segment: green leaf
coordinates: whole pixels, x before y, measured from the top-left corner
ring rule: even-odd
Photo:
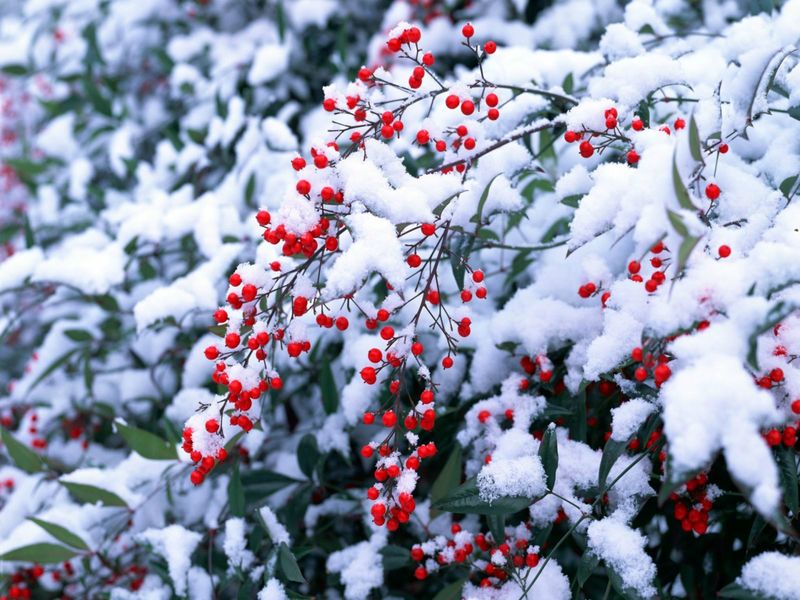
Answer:
[[[576,194],[570,195],[565,197],[560,200],[560,203],[573,208],[578,208],[580,201],[583,196],[582,194]]]
[[[153,460],[177,460],[178,456],[177,451],[174,445],[154,434],[144,430],[124,424],[120,421],[115,421],[115,425],[117,430],[129,446],[140,455],[145,458]]]
[[[228,485],[228,496],[230,511],[233,516],[238,517],[244,517],[245,513],[245,500],[242,482],[240,475],[239,464],[237,461],[234,465]]]
[[[451,267],[454,279],[459,289],[463,289],[464,285],[466,266],[474,245],[474,237],[464,235],[456,236],[453,242],[454,235],[451,235],[451,242],[448,249],[449,251]]]
[[[247,182],[245,186],[244,194],[245,206],[254,206],[253,201],[255,190],[255,186],[256,182],[255,173],[253,172],[248,178]]]
[[[546,478],[547,489],[552,491],[556,478],[558,463],[558,453],[556,432],[554,427],[548,427],[544,433],[539,449],[539,455],[545,472]]]
[[[702,149],[698,128],[693,114],[690,118],[689,127],[689,143],[691,155],[698,162],[703,162]]]
[[[491,515],[492,514],[512,514],[528,507],[534,500],[525,497],[509,496],[497,498],[490,503],[480,497],[477,485],[477,479],[473,477],[457,488],[440,501],[432,505],[440,510],[457,513]]]
[[[598,487],[603,494],[606,490],[606,484],[608,476],[613,466],[622,454],[627,446],[628,441],[619,441],[609,438],[604,447],[600,463],[598,478]]]
[[[60,525],[46,521],[33,517],[29,517],[30,520],[38,525],[59,541],[79,550],[89,550],[88,546],[82,538]]]
[[[592,574],[599,564],[600,560],[599,557],[591,552],[584,552],[579,563],[577,573],[576,575],[579,587],[582,587]]]
[[[35,452],[20,442],[5,428],[0,426],[0,437],[11,459],[17,467],[28,473],[35,473],[43,470],[44,464],[40,456]]]
[[[309,433],[302,438],[298,446],[297,453],[297,458],[301,471],[310,479],[317,464],[321,456],[318,447],[316,437]]]
[[[784,490],[784,500],[786,505],[793,515],[797,515],[800,508],[800,500],[798,486],[798,478],[797,465],[794,458],[795,454],[792,448],[781,446],[776,449],[777,461],[779,468],[781,483]]]
[[[740,600],[769,600],[768,598],[749,590],[735,582],[726,586],[717,593],[718,598],[728,598]]]
[[[689,194],[683,182],[677,164],[677,149],[673,156],[673,165],[672,170],[674,191],[679,204],[683,208],[687,210],[694,211],[696,209],[692,202]]]
[[[433,484],[431,490],[431,502],[434,504],[445,497],[458,486],[461,480],[462,466],[462,447],[456,443],[446,462]],[[430,515],[435,516],[439,512],[433,508]]]
[[[765,528],[767,524],[766,520],[758,514],[755,514],[748,538],[746,550],[748,554],[754,549],[756,542],[758,538]]]
[[[502,544],[505,540],[505,514],[491,514],[486,516],[487,522],[491,533],[496,544]]]
[[[18,64],[7,64],[0,67],[0,72],[6,75],[14,76],[18,77],[20,76],[24,76],[28,74],[28,69],[24,65]]]
[[[643,123],[645,127],[650,127],[650,109],[647,101],[643,100],[638,105],[636,113]]]
[[[500,172],[495,175],[489,182],[484,189],[479,200],[476,214],[469,220],[472,222],[477,223],[479,227],[482,222],[483,218],[483,213],[486,203],[488,199],[491,186],[497,177],[498,177],[504,173]]]
[[[111,507],[122,507],[127,508],[125,501],[113,492],[91,485],[80,483],[70,482],[61,480],[60,482],[70,493],[74,497],[82,502],[93,504],[98,503]]]
[[[82,79],[82,87],[87,100],[97,112],[106,117],[112,117],[113,115],[111,102],[101,94],[97,86],[92,80],[90,76],[87,73]]]
[[[320,374],[319,382],[322,398],[323,407],[327,415],[335,413],[339,405],[339,395],[335,380],[330,363],[330,359],[325,359],[322,363]]]
[[[462,597],[462,590],[468,578],[463,578],[448,585],[438,592],[433,598],[433,600],[460,600]]]
[[[278,556],[278,560],[280,568],[284,575],[289,581],[299,583],[305,583],[305,578],[300,570],[296,560],[290,549],[285,543],[281,543],[279,547]]]
[[[388,545],[379,550],[382,557],[382,563],[384,570],[389,571],[395,570],[409,566],[411,563],[409,550],[403,547],[395,545]]]
[[[50,564],[61,563],[71,558],[77,554],[76,550],[56,544],[48,543],[38,543],[15,549],[0,555],[0,560],[38,563],[43,564]]]
[[[784,195],[787,199],[791,199],[793,195],[797,193],[797,188],[796,184],[800,178],[796,175],[783,179],[779,187],[780,190]]]
[[[69,329],[64,331],[64,333],[70,340],[78,342],[85,342],[90,341],[93,339],[91,334],[88,331],[80,329]]]
[[[569,72],[562,83],[562,89],[568,94],[572,94],[574,87],[574,77],[572,72]]]
[[[303,482],[273,471],[263,470],[257,471],[249,471],[241,475],[244,490],[246,495],[251,495],[255,498],[263,498],[297,483]]]

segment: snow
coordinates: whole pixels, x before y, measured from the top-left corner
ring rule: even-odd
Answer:
[[[634,590],[642,597],[648,598],[657,593],[652,583],[656,573],[655,565],[650,557],[644,550],[647,540],[640,532],[631,528],[621,521],[609,517],[592,522],[587,529],[589,550],[594,553],[609,565],[620,577],[625,587]]]
[[[776,600],[796,600],[800,587],[800,558],[793,556],[789,556],[776,552],[764,552],[749,560],[744,566],[741,574],[737,581],[744,587],[751,591],[765,595]]]
[[[286,595],[285,590],[281,582],[274,578],[270,578],[267,582],[263,589],[258,592],[258,600],[288,600],[288,596]]]
[[[520,576],[527,581],[533,581],[533,577],[539,576],[530,588],[530,593],[538,598],[546,598],[550,600],[566,600],[571,598],[569,586],[569,581],[556,561],[551,561],[537,569],[520,569]],[[524,596],[524,590],[517,582],[509,581],[496,588],[483,588],[467,582],[462,591],[462,596],[467,600],[516,600]]]
[[[180,596],[185,595],[187,588],[187,578],[191,565],[191,555],[201,540],[202,536],[179,525],[170,525],[161,529],[149,528],[137,536],[140,540],[151,545],[154,551],[159,554],[166,560],[170,577],[176,594]]]
[[[267,82],[284,73],[287,67],[289,58],[289,49],[285,46],[274,44],[263,44],[256,52],[250,69],[247,76],[248,83],[255,86]]]
[[[631,437],[645,421],[650,414],[656,410],[656,406],[649,402],[643,399],[632,399],[625,402],[617,408],[611,410],[612,416],[611,439],[622,442],[628,441]]]
[[[275,544],[279,544],[284,543],[290,546],[291,542],[291,539],[289,534],[285,527],[281,524],[274,512],[267,506],[264,506],[259,509],[259,513],[265,524],[270,537]]]
[[[367,541],[360,542],[333,553],[328,557],[326,565],[328,572],[339,575],[345,587],[344,592],[344,600],[366,600],[373,589],[379,588],[383,585],[384,579],[381,550],[387,543],[385,530],[380,530],[373,533]]]

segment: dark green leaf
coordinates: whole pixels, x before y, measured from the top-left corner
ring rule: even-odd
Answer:
[[[244,517],[245,513],[245,501],[242,481],[240,476],[239,463],[236,462],[233,467],[228,485],[228,496],[230,511],[234,517]]]
[[[297,453],[298,462],[301,470],[307,477],[311,478],[314,470],[320,458],[320,454],[315,436],[309,433],[302,438],[298,446]]]
[[[546,477],[547,490],[552,490],[555,483],[558,464],[558,451],[555,427],[548,427],[545,431],[539,449],[539,454]]]
[[[561,203],[567,206],[574,208],[578,208],[580,200],[584,196],[581,194],[570,195],[565,197],[560,200]]]
[[[285,543],[281,543],[278,552],[278,560],[280,568],[287,580],[298,583],[305,583],[305,578],[300,570],[296,560],[290,549]]]
[[[255,186],[256,182],[255,173],[251,173],[247,181],[244,192],[244,198],[246,206],[253,207],[253,201],[255,190]]]
[[[444,466],[438,475],[431,488],[431,502],[434,504],[445,497],[457,487],[461,481],[462,467],[462,447],[456,443]],[[432,516],[438,515],[438,510],[434,509],[431,512]]]
[[[117,430],[130,447],[144,458],[155,460],[176,460],[178,457],[176,449],[174,445],[154,434],[147,431],[124,424],[117,420],[115,423]]]
[[[613,466],[622,454],[627,446],[628,441],[619,441],[609,438],[605,445],[601,459],[598,476],[598,488],[604,493],[606,489],[606,484],[608,476]]]
[[[749,590],[734,582],[726,586],[718,592],[717,596],[720,598],[727,598],[739,600],[769,600],[768,598],[755,592]]]
[[[17,467],[29,473],[34,473],[43,470],[44,464],[40,456],[15,438],[4,427],[0,426],[0,437],[11,459]]]
[[[7,64],[0,67],[0,72],[6,75],[15,76],[24,76],[28,73],[28,69],[24,65],[18,64]]]
[[[693,114],[690,118],[689,127],[689,141],[691,156],[698,162],[703,162],[702,149],[698,128]]]
[[[673,156],[673,165],[672,170],[674,191],[679,204],[683,208],[687,210],[694,211],[695,209],[687,189],[686,188],[681,177],[677,164],[677,151]]]
[[[30,520],[38,525],[59,541],[79,550],[88,550],[89,548],[83,539],[76,534],[59,525],[33,517],[29,517]]]
[[[382,559],[383,568],[387,571],[395,570],[409,566],[411,565],[410,553],[408,549],[397,545],[387,545],[380,550],[380,552]]]
[[[783,180],[779,187],[780,191],[784,194],[785,197],[791,199],[793,195],[797,192],[795,183],[796,184],[798,180],[798,176],[796,175],[787,178]]]
[[[600,560],[598,556],[590,552],[584,552],[578,565],[577,576],[578,586],[582,587],[592,574],[599,564]]]
[[[446,586],[433,597],[433,600],[460,600],[462,597],[462,590],[467,579],[463,578]]]
[[[513,496],[497,498],[490,503],[480,497],[476,478],[472,477],[433,506],[440,510],[456,513],[492,515],[493,514],[512,514],[526,508],[532,503],[533,499]]]
[[[61,563],[71,558],[77,554],[76,550],[56,544],[48,543],[37,543],[12,550],[0,556],[0,560],[9,561],[14,561],[49,564]]]
[[[93,339],[91,334],[88,331],[80,329],[69,329],[64,331],[64,333],[70,340],[78,342],[85,342],[90,341]]]
[[[768,523],[760,515],[756,514],[753,521],[748,538],[747,547],[746,549],[749,554],[755,547],[756,541],[765,528]]]
[[[793,449],[785,446],[776,447],[777,461],[779,467],[781,483],[784,491],[784,498],[786,505],[793,515],[796,515],[800,509],[800,502],[798,486],[798,478],[797,465],[795,461],[795,453]]]
[[[491,533],[496,544],[504,543],[505,539],[505,514],[491,514],[486,516],[487,522]]]
[[[335,413],[339,405],[339,395],[335,380],[331,367],[329,359],[325,359],[322,363],[319,382],[322,397],[323,407],[326,414],[331,414]]]
[[[471,222],[477,223],[479,227],[482,222],[483,218],[483,213],[486,203],[488,199],[491,186],[494,181],[498,177],[504,173],[500,172],[495,175],[488,183],[484,189],[479,200],[476,215],[472,216]]]
[[[574,79],[573,74],[571,71],[565,78],[562,84],[562,89],[568,94],[572,94],[574,87]]]
[[[127,508],[127,504],[116,494],[107,490],[94,486],[86,484],[64,481],[59,482],[77,499],[83,502],[93,504],[100,503],[106,506],[115,507],[123,507]]]

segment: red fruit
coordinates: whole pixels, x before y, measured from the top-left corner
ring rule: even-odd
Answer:
[[[571,130],[567,130],[564,135],[564,140],[568,143],[573,143],[579,139],[580,138],[579,134]]]
[[[301,180],[297,182],[296,187],[297,192],[303,195],[308,195],[311,189],[311,183],[306,180]]]
[[[218,357],[219,353],[218,349],[214,346],[209,346],[205,349],[204,353],[207,359],[211,360],[215,360]]]
[[[452,367],[454,362],[452,358],[449,356],[447,356],[442,359],[442,364],[443,368],[448,369]],[[800,400],[797,401],[798,405],[798,414],[800,414]]]
[[[323,102],[323,107],[327,112],[331,112],[335,110],[336,106],[336,103],[335,99],[331,98],[326,98]]]
[[[584,140],[580,145],[579,148],[580,155],[585,158],[591,157],[594,153],[594,148],[589,141]]]
[[[495,108],[491,108],[487,113],[487,116],[489,120],[494,121],[498,119],[500,115],[499,111]]]
[[[719,153],[724,154],[726,154],[728,152],[729,148],[728,144],[723,143],[722,145],[721,143],[718,149]]]
[[[643,359],[643,351],[641,347],[637,347],[632,350],[631,355],[632,359],[637,362],[641,362]]]
[[[414,342],[411,347],[411,351],[414,356],[418,356],[419,355],[423,352],[424,348],[423,344],[419,342]]]
[[[343,331],[347,329],[349,325],[348,319],[343,316],[339,316],[335,321],[336,328],[340,330],[341,331]]]
[[[292,158],[291,164],[293,168],[297,171],[301,170],[306,166],[306,162],[304,158],[298,156],[293,159]]]
[[[366,458],[370,458],[373,456],[374,450],[371,446],[368,445],[364,445],[361,449],[361,453],[362,457]]]
[[[368,81],[371,77],[372,79],[372,71],[366,67],[362,67],[359,71],[358,74],[358,78],[362,81]]]
[[[436,228],[435,224],[429,223],[425,223],[421,225],[421,230],[424,236],[430,236],[434,234]]]
[[[214,419],[209,419],[205,424],[206,431],[210,433],[216,433],[219,429],[219,423]]]
[[[306,313],[308,305],[308,300],[303,296],[296,296],[293,301],[293,314],[296,316],[301,316]]]
[[[382,360],[382,353],[378,348],[373,348],[368,351],[368,358],[370,362],[377,363]]]
[[[641,264],[637,261],[633,260],[635,261],[630,261],[628,265],[628,270],[631,274],[635,274],[639,272],[641,268]]]
[[[373,424],[375,420],[375,416],[374,413],[370,412],[365,412],[362,417],[362,420],[364,424],[369,425]]]
[[[677,118],[674,122],[673,126],[675,130],[679,130],[685,128],[686,122],[685,124],[685,120],[681,118]]]
[[[424,557],[424,553],[421,547],[416,546],[411,549],[411,556],[412,560],[418,562],[422,561]]]
[[[448,108],[453,109],[457,108],[460,103],[459,97],[454,94],[451,94],[447,96],[445,103]]]
[[[271,216],[269,212],[265,210],[260,210],[256,215],[256,219],[259,224],[263,227],[267,226],[271,220]]]
[[[486,410],[482,410],[484,411],[480,411],[477,418],[482,423],[486,423],[491,417],[491,413]]]
[[[632,128],[636,131],[640,131],[644,129],[644,124],[642,120],[641,119],[637,117],[632,120]]]
[[[422,63],[427,66],[431,66],[435,63],[435,58],[433,54],[429,52],[428,52],[423,55],[422,59]]]
[[[799,399],[792,402],[791,407],[792,412],[796,414],[800,414],[800,399]]]
[[[626,158],[627,162],[632,165],[637,163],[640,159],[640,157],[638,153],[634,150],[631,150],[627,153]]]
[[[423,145],[427,144],[429,142],[430,138],[429,134],[427,130],[420,130],[417,132],[416,139],[418,144]]]
[[[647,370],[643,367],[639,367],[634,371],[634,376],[636,380],[641,382],[646,380],[648,375]]]
[[[420,266],[422,261],[420,256],[417,254],[410,254],[407,259],[407,263],[411,268],[416,268]]]
[[[322,169],[326,168],[329,162],[327,156],[321,153],[314,156],[314,164],[318,169]]]
[[[434,394],[432,390],[426,389],[421,393],[420,397],[420,401],[424,404],[429,404],[433,402],[434,398]]]
[[[376,370],[372,367],[365,367],[361,370],[360,374],[364,382],[370,385],[374,384],[376,381]]]
[[[492,54],[496,51],[497,47],[497,46],[495,42],[490,40],[485,43],[484,48],[484,49],[486,53],[491,55]]]
[[[242,282],[241,276],[237,273],[233,273],[229,278],[229,284],[234,287],[238,287]]]
[[[461,104],[461,112],[465,115],[470,115],[475,111],[475,106],[472,100],[464,100]]]
[[[426,569],[422,566],[420,566],[415,569],[414,574],[415,578],[419,580],[423,580],[427,578],[428,574]]]
[[[471,38],[474,34],[475,33],[474,28],[469,22],[462,27],[462,35],[466,38]]]
[[[778,368],[775,368],[770,371],[770,378],[773,382],[778,383],[784,380],[784,373],[782,369]]]
[[[486,96],[485,101],[487,106],[491,107],[495,107],[498,105],[499,101],[498,96],[494,93],[490,93]]]
[[[705,191],[706,197],[713,201],[717,199],[720,195],[721,190],[717,185],[713,183],[709,183],[706,187]]]
[[[395,132],[394,128],[390,125],[383,125],[381,129],[381,134],[384,138],[388,139],[393,137]]]
[[[203,482],[204,478],[204,474],[197,470],[193,470],[190,476],[191,483],[192,482],[195,486],[199,485]]]
[[[722,258],[727,258],[731,253],[731,248],[727,245],[721,245],[718,249],[718,253],[721,259]]]
[[[390,428],[395,426],[397,421],[397,415],[392,410],[388,410],[383,414],[382,418],[382,422],[385,427]]]
[[[235,333],[228,333],[225,337],[225,343],[227,347],[232,349],[237,347],[240,343],[240,338],[239,334]]]
[[[404,425],[406,429],[410,431],[416,429],[418,422],[417,418],[414,415],[410,414],[405,417],[404,421]]]
[[[394,336],[394,329],[390,326],[386,326],[381,329],[380,334],[381,338],[387,341],[392,339]]]
[[[772,429],[766,434],[766,439],[767,443],[771,446],[776,446],[780,444],[782,440],[782,436],[780,432],[776,429]]]

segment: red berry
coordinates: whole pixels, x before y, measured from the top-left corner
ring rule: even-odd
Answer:
[[[301,170],[306,166],[306,162],[304,158],[298,156],[291,161],[292,167],[297,171]]]
[[[303,195],[308,195],[311,189],[311,183],[306,180],[301,180],[297,182],[296,187],[297,192]]]
[[[579,149],[580,155],[585,158],[591,157],[594,153],[594,148],[590,142],[586,140],[580,143]]]
[[[331,112],[335,110],[336,106],[336,103],[335,99],[331,98],[326,98],[323,102],[323,107],[327,112]]]
[[[484,49],[486,53],[491,55],[492,54],[496,51],[497,47],[496,43],[490,40],[485,43],[484,48]]]
[[[433,54],[429,52],[428,52],[423,55],[422,59],[422,63],[427,66],[431,66],[435,63],[435,58]]]
[[[475,111],[475,106],[472,100],[464,100],[461,104],[461,112],[465,115],[470,115]]]
[[[445,103],[448,108],[453,109],[457,108],[460,103],[459,97],[454,94],[451,94],[447,96]]]
[[[641,268],[641,264],[637,261],[633,260],[635,261],[630,261],[628,265],[628,270],[631,274],[635,274],[639,272]]]
[[[641,119],[637,117],[632,120],[632,128],[636,131],[640,131],[644,129],[644,124],[642,120]]]
[[[674,121],[673,126],[675,130],[679,130],[685,128],[686,122],[685,124],[685,120],[681,118],[678,118]]]
[[[382,422],[385,427],[390,428],[395,426],[397,421],[397,415],[392,410],[388,410],[383,414],[382,418]]]
[[[706,197],[713,201],[717,199],[720,195],[721,190],[717,185],[713,183],[709,183],[706,187],[705,191]]]
[[[627,153],[626,158],[627,162],[632,165],[637,163],[640,159],[639,155],[636,151],[632,149]]]
[[[214,419],[209,419],[205,424],[206,431],[210,433],[216,433],[219,429],[219,423]]]
[[[499,118],[500,114],[499,111],[495,108],[491,108],[487,113],[488,120],[495,121]]]
[[[494,93],[490,93],[486,96],[485,101],[488,107],[495,107],[498,105],[499,101],[498,96]]]
[[[718,249],[718,253],[721,258],[725,258],[731,255],[731,248],[727,245],[721,245]]]
[[[466,38],[471,38],[474,34],[475,33],[474,28],[469,22],[462,27],[462,35]]]
[[[429,142],[430,138],[429,134],[427,130],[421,130],[417,132],[416,139],[418,144],[423,145],[427,144]]]

